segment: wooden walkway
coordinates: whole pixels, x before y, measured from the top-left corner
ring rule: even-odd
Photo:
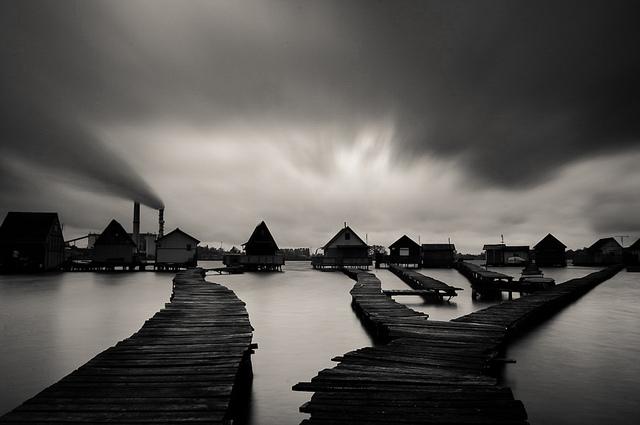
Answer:
[[[333,359],[339,365],[323,370],[309,382],[300,382],[293,390],[314,392],[311,400],[299,409],[311,415],[303,424],[345,425],[352,424],[527,424],[527,416],[523,404],[514,398],[510,389],[498,386],[493,367],[503,361],[498,357],[511,331],[520,328],[518,317],[529,317],[531,321],[543,317],[537,313],[547,312],[543,298],[538,298],[538,303],[508,302],[449,322],[426,320],[425,316],[398,308],[393,300],[381,294],[380,281],[370,273],[352,272],[348,274],[357,280],[352,292],[353,305],[366,326],[375,328],[378,334],[390,342],[384,345],[359,349]],[[546,300],[557,308],[618,272],[619,268],[612,268],[552,288],[557,295]],[[494,315],[511,318],[501,322],[493,322],[489,319]],[[518,303],[519,312],[512,306]]]
[[[173,282],[173,292],[170,303],[146,322],[138,332],[101,353],[58,382],[52,385],[1,418],[0,423],[28,423],[49,424],[72,423],[151,423],[155,424],[184,423],[226,424],[237,414],[236,402],[240,401],[251,377],[250,355],[256,346],[252,342],[252,328],[244,305],[230,289],[203,280],[204,270],[192,269],[178,273]]]
[[[424,275],[415,271],[395,265],[389,265],[388,269],[402,280],[413,289],[426,291],[430,292],[423,297],[430,301],[434,301],[439,302],[443,301],[444,297],[448,297],[448,299],[457,295],[456,291],[463,290],[462,288],[457,288],[440,281]]]

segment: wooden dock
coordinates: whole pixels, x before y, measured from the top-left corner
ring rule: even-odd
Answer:
[[[446,296],[448,301],[451,298],[458,295],[456,291],[463,290],[463,288],[457,288],[440,281],[424,275],[418,272],[402,267],[395,265],[389,265],[388,269],[402,280],[414,290],[425,291],[427,292],[423,295],[424,300],[435,302],[442,302]]]
[[[339,365],[321,371],[309,382],[300,382],[293,390],[314,392],[312,399],[301,407],[300,411],[312,415],[301,424],[347,425],[355,424],[527,424],[527,414],[521,401],[515,400],[511,390],[498,385],[494,367],[504,362],[500,357],[507,337],[525,321],[532,324],[550,311],[544,304],[549,302],[557,309],[618,272],[620,268],[611,268],[580,279],[575,279],[550,290],[555,295],[536,294],[537,302],[526,303],[521,301],[529,297],[506,303],[449,322],[428,320],[416,312],[405,311],[395,306],[395,302],[381,294],[380,281],[370,273],[349,273],[357,282],[352,291],[353,304],[366,326],[375,328],[388,344],[359,349],[335,358]],[[493,316],[509,320],[492,321]]]
[[[248,391],[252,374],[250,356],[256,346],[252,341],[252,328],[243,302],[230,290],[223,286],[205,281],[203,269],[191,269],[177,274],[173,281],[173,293],[170,302],[143,325],[138,332],[101,353],[73,372],[0,418],[0,423],[28,423],[49,424],[72,423],[149,423],[158,424],[181,423],[203,423],[218,424],[229,423],[241,410],[239,405]]]

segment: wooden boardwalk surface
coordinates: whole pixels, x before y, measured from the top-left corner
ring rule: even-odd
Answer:
[[[415,290],[420,290],[429,291],[431,294],[427,297],[437,301],[442,301],[445,296],[449,298],[457,296],[457,290],[462,290],[462,288],[457,288],[440,281],[424,275],[418,272],[395,265],[389,265],[388,269]]]
[[[244,303],[230,290],[220,285],[204,281],[202,269],[192,269],[178,273],[175,278],[171,302],[147,321],[138,332],[101,353],[73,372],[2,417],[0,423],[33,423],[44,424],[77,423],[151,423],[155,424],[184,423],[225,424],[234,414],[233,400],[243,389],[244,381],[251,379],[250,354],[255,347],[252,343],[252,329]]]
[[[512,327],[519,324],[517,317],[535,317],[546,310],[542,304],[519,302],[520,313],[516,313],[513,302],[504,303],[454,321],[431,321],[416,312],[406,311],[381,293],[380,281],[370,273],[352,272],[348,274],[357,281],[351,293],[354,307],[366,325],[376,329],[376,334],[391,342],[384,345],[359,349],[334,359],[339,365],[321,371],[309,382],[302,382],[294,386],[294,390],[314,392],[310,401],[299,409],[311,415],[301,423],[333,425],[364,424],[527,424],[527,416],[523,404],[514,398],[510,389],[499,386],[493,370]],[[553,288],[556,295],[548,299],[556,308],[615,274],[620,269],[612,268]],[[493,323],[489,318],[494,314],[500,316],[512,319]],[[538,298],[538,303],[544,303],[544,298]]]

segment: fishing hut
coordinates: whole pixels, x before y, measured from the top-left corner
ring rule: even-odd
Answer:
[[[344,227],[323,247],[324,254],[312,256],[312,266],[316,269],[362,268],[367,268],[371,266],[372,262],[369,253],[369,245],[363,240],[345,223]]]
[[[421,248],[422,250],[422,266],[426,268],[449,268],[454,266],[456,251],[454,244],[448,243],[445,244],[441,243],[439,244],[422,244]]]
[[[157,240],[155,251],[156,255],[155,266],[155,270],[171,270],[173,271],[185,268],[197,267],[197,246],[200,242],[199,240],[177,228]]]
[[[392,264],[402,266],[405,268],[420,268],[421,258],[421,246],[406,235],[404,235],[388,247],[390,252],[388,255],[376,254],[375,267],[379,268],[383,266],[388,266]]]
[[[483,246],[483,249],[486,253],[486,266],[514,266],[526,264],[530,259],[530,250],[529,246],[511,245],[507,245],[503,243],[498,244],[487,244]]]
[[[116,267],[131,268],[135,266],[137,262],[136,249],[136,244],[119,222],[113,219],[96,240],[94,246],[93,263],[97,266],[107,269],[112,269]]]
[[[251,271],[281,271],[282,267],[285,263],[283,255],[279,253],[279,249],[277,244],[265,222],[263,221],[257,225],[247,242],[243,244],[244,254],[225,254],[223,258],[224,266],[231,267],[241,266],[245,269]]]
[[[27,212],[8,212],[0,228],[0,272],[34,272],[58,269],[64,261],[64,241],[61,227],[57,213]]]
[[[586,249],[586,262],[590,265],[601,266],[606,265],[621,264],[623,261],[623,248],[614,237],[608,237],[606,238],[601,238],[589,247]]]
[[[550,233],[533,247],[535,262],[540,267],[565,267],[567,263],[566,258],[566,246],[554,236]]]

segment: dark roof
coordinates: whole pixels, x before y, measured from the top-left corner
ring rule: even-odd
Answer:
[[[567,247],[564,244],[551,234],[550,233],[546,236],[534,246],[534,250],[541,249],[564,249]]]
[[[483,250],[489,250],[502,249],[507,245],[500,243],[502,244],[486,244],[483,246]]]
[[[178,228],[177,228],[172,231],[166,234],[162,237],[156,240],[160,241],[174,234],[180,234],[192,240],[197,244],[201,242],[200,241]]]
[[[51,230],[52,226],[56,225],[60,226],[57,213],[34,212],[8,212],[0,228],[0,241],[14,243],[34,243],[45,242],[47,237]]]
[[[97,239],[94,245],[129,245],[136,246],[134,242],[121,225],[114,218],[109,224]]]
[[[422,244],[422,250],[425,251],[451,251],[455,250],[455,246],[454,244],[450,244],[446,243],[448,244]]]
[[[349,226],[346,226],[339,230],[334,237],[329,240],[324,246],[323,249],[325,249],[341,236],[344,232],[349,231],[350,231],[353,236],[359,241],[360,241],[362,245],[367,246],[366,242],[361,239]]]
[[[276,242],[266,224],[263,220],[256,227],[250,237],[248,241],[241,245],[246,247],[258,244],[273,244],[274,248],[276,251],[279,249]]]
[[[406,235],[404,235],[401,237],[391,245],[390,244],[389,248],[392,249],[396,247],[415,247],[420,248],[420,245]]]
[[[630,249],[635,250],[640,249],[640,237],[639,239],[628,247],[628,249]]]
[[[616,244],[621,247],[621,246],[616,239],[612,237],[607,237],[609,238],[601,238],[588,248],[588,250],[597,250],[607,243],[612,242]]]
[[[527,250],[527,251],[531,248],[528,246],[522,246],[512,245],[508,245],[503,248],[507,251],[520,250]]]

